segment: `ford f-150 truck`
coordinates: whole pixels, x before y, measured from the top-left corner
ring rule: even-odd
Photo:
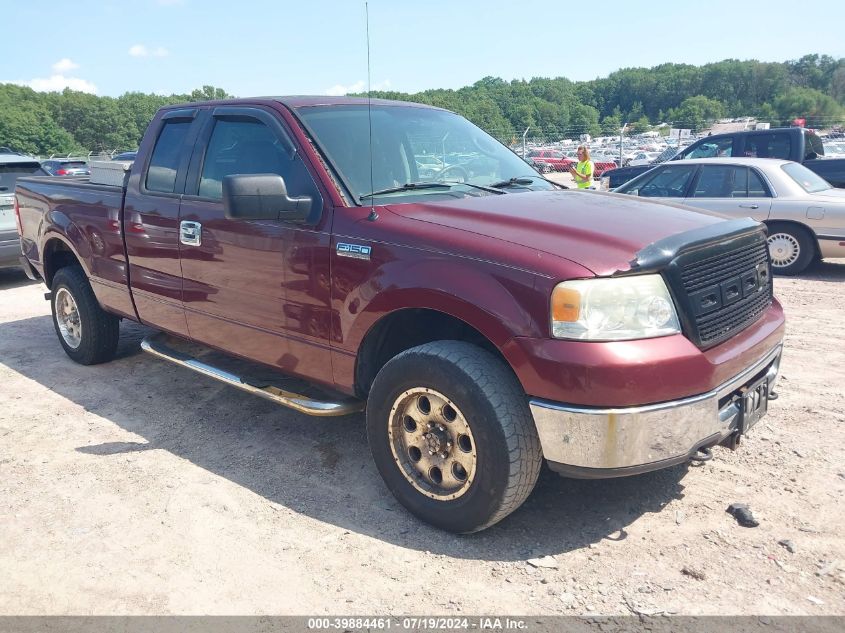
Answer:
[[[824,158],[824,147],[820,138],[810,130],[795,127],[764,130],[742,131],[713,135],[700,139],[676,154],[664,153],[653,164],[625,167],[606,171],[603,175],[601,188],[605,190],[614,189],[667,160],[678,160],[717,157],[744,157],[773,158],[798,162],[815,172],[834,186],[840,188],[845,187],[845,159]]]
[[[533,489],[543,460],[563,475],[594,478],[628,475],[710,457],[714,445],[735,446],[773,400],[784,335],[784,313],[773,296],[765,229],[750,219],[723,220],[679,207],[611,194],[559,190],[498,142],[457,114],[418,104],[347,98],[295,97],[235,100],[165,107],[153,118],[123,185],[97,184],[97,176],[64,179],[22,178],[15,197],[25,268],[47,284],[57,338],[70,358],[85,365],[114,358],[121,318],[139,322],[159,331],[142,342],[145,351],[249,392],[314,415],[344,415],[365,409],[368,439],[377,469],[391,491],[410,512],[443,529],[466,533],[489,527],[519,507]],[[420,178],[415,156],[461,154],[466,160]]]

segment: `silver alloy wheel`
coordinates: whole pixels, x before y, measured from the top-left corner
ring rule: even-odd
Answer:
[[[394,460],[405,477],[417,491],[428,497],[439,500],[453,500],[466,493],[473,481],[476,471],[476,455],[475,442],[468,422],[458,408],[444,395],[434,390],[425,388],[416,388],[406,391],[397,397],[391,409],[388,424],[389,441]]]
[[[797,239],[792,234],[781,232],[769,236],[768,241],[768,245],[773,268],[784,268],[794,263],[800,257],[801,248]]]
[[[73,349],[77,349],[80,346],[82,338],[82,326],[79,311],[75,300],[69,290],[63,287],[56,292],[55,303],[55,316],[60,333],[66,344]]]

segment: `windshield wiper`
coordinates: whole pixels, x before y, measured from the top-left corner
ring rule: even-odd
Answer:
[[[450,189],[452,185],[448,183],[420,182],[410,182],[402,185],[379,190],[366,194],[360,196],[360,199],[367,198],[392,193],[406,191],[421,189],[440,188]]]
[[[506,193],[506,192],[496,188],[491,188],[492,186],[481,185],[473,183],[457,181],[442,181],[442,182],[451,186],[462,185],[498,194],[502,194]]]
[[[533,178],[525,177],[513,177],[509,179],[496,182],[490,184],[491,187],[496,188],[502,188],[509,187],[515,185],[521,185],[519,186],[529,185],[533,183]]]
[[[480,185],[472,183],[456,181],[440,181],[438,182],[412,182],[399,186],[383,189],[360,196],[360,199],[368,198],[380,195],[405,191],[410,191],[435,188],[448,189],[460,185],[483,190],[493,193],[500,194],[507,193],[500,189],[492,188],[488,186]]]
[[[534,180],[542,180],[561,188],[568,189],[566,186],[539,175],[526,175],[524,176],[513,177],[509,179],[496,182],[489,185],[490,187],[499,188],[505,188],[517,185],[524,186],[532,184]]]

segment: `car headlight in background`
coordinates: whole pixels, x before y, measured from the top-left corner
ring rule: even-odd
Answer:
[[[681,332],[680,325],[672,299],[661,276],[656,274],[615,278],[600,278],[562,282],[554,288],[551,299],[552,335],[556,338],[609,341],[638,339],[664,336]]]
[[[600,178],[599,185],[599,190],[604,191],[610,191],[610,176],[604,176]]]

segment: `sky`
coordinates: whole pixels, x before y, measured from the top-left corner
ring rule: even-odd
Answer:
[[[572,80],[590,80],[626,67],[649,67],[668,62],[699,65],[730,58],[782,62],[811,52],[845,58],[845,2],[838,0],[748,2],[711,0],[706,3],[677,0],[570,2],[523,0],[368,0],[371,88],[413,93],[432,88],[461,88],[489,75],[508,80],[563,76]],[[337,94],[365,91],[368,79],[365,0],[73,0],[62,2],[1,0],[5,26],[0,42],[0,82],[20,83],[41,91],[69,88],[113,97],[128,92],[183,94],[211,84],[239,97],[294,94]]]

